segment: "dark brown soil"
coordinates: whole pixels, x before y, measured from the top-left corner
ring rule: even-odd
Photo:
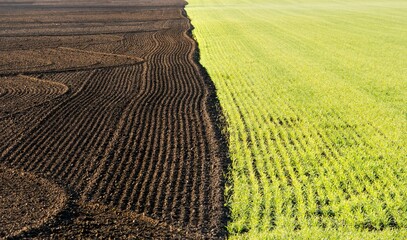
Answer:
[[[9,236],[17,236],[24,232],[37,228],[45,223],[61,212],[67,202],[67,198],[65,192],[56,185],[49,182],[41,178],[16,170],[6,168],[0,165],[0,239]]]
[[[51,72],[74,70],[77,71],[81,70],[94,69],[109,68],[119,66],[134,65],[142,61],[142,59],[129,55],[107,53],[92,51],[81,50],[75,48],[60,47],[56,48],[45,48],[33,50],[20,50],[2,51],[2,55],[0,55],[0,71],[3,75],[16,74],[27,74]]]
[[[5,216],[6,211],[0,212],[0,218],[8,222],[0,230],[0,236],[29,238],[225,238],[224,180],[225,158],[218,123],[217,101],[213,87],[197,61],[197,45],[190,36],[191,25],[183,9],[185,4],[182,0],[88,1],[0,1],[0,163],[7,167],[0,169],[1,186],[15,172],[15,195],[10,195],[14,188],[0,188],[1,208],[7,208],[15,198],[18,204],[10,206],[11,216]],[[62,207],[57,208],[49,202],[62,192],[67,192],[69,196]],[[34,205],[30,214],[22,214],[24,202]],[[35,186],[35,181],[47,183],[54,187]],[[36,200],[40,192],[47,192],[41,200]],[[30,200],[19,193],[27,191]]]
[[[20,112],[47,101],[50,101],[55,98],[66,93],[69,89],[66,85],[59,83],[21,75],[19,76],[6,77],[0,78],[0,119],[5,117],[9,114]]]

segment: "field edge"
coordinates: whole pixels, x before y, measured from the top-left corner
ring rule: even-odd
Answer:
[[[193,53],[193,61],[199,71],[200,76],[204,80],[208,93],[206,97],[206,108],[210,117],[210,122],[215,134],[215,139],[218,143],[219,148],[218,152],[218,156],[222,164],[221,169],[222,176],[221,177],[222,193],[228,193],[223,195],[223,213],[221,217],[222,227],[218,237],[227,239],[229,235],[227,228],[228,222],[231,220],[230,215],[230,209],[227,202],[231,195],[230,191],[232,184],[228,176],[230,172],[231,162],[229,154],[229,145],[227,127],[227,122],[217,95],[217,89],[206,68],[201,63],[201,55],[199,45],[199,43],[194,34],[195,27],[193,24],[191,19],[188,14],[187,7],[189,3],[187,0],[183,9],[182,14],[188,21],[190,27],[189,28],[186,33],[190,39],[194,42],[195,46]]]

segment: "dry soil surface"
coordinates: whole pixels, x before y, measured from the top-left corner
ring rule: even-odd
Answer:
[[[190,37],[191,26],[184,10],[185,2],[178,0],[162,1],[10,1],[0,0],[0,165],[0,222],[0,237],[61,238],[221,238],[225,236],[224,173],[226,166],[224,142],[219,130],[219,109],[213,85],[197,62],[198,54],[196,42]]]

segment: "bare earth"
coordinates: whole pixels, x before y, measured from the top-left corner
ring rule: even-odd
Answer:
[[[225,145],[219,129],[219,108],[213,86],[198,62],[197,45],[190,35],[191,26],[184,12],[185,2],[180,0],[96,1],[0,1],[0,237],[27,238],[225,238],[224,179],[223,175],[226,167]]]

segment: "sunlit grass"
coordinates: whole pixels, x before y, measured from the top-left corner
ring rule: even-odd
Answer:
[[[407,238],[407,152],[405,147],[407,143],[407,1],[307,1],[257,0],[253,1],[235,0],[190,0],[187,8],[201,52],[201,62],[207,69],[218,90],[218,95],[227,120],[232,167],[230,174],[231,188],[228,205],[231,210],[231,221],[228,226],[231,237],[284,239],[291,238],[402,239]]]

